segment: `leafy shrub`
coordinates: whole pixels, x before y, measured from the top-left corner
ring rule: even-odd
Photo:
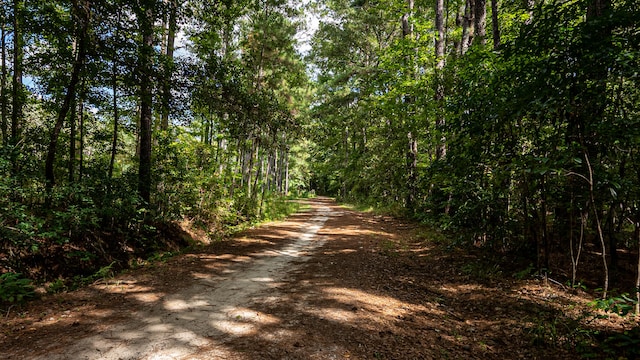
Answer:
[[[22,278],[22,274],[10,272],[0,275],[0,302],[7,303],[20,303],[29,298],[33,298],[35,295],[34,288],[30,279]]]
[[[66,290],[67,288],[63,280],[61,279],[56,279],[55,281],[51,282],[47,288],[47,292],[52,294],[54,293],[58,293]]]
[[[592,302],[591,305],[599,310],[603,310],[610,313],[614,313],[622,316],[626,316],[634,310],[637,300],[630,298],[628,294],[623,294],[617,297],[612,297],[605,299],[598,299]]]

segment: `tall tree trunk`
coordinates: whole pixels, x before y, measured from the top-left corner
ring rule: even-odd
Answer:
[[[285,195],[288,195],[289,191],[289,154],[288,150],[285,154],[285,171],[284,192]]]
[[[71,113],[69,117],[70,123],[70,130],[69,153],[69,158],[68,169],[69,183],[72,184],[74,183],[75,168],[76,150],[76,103],[75,98],[73,98],[71,106]]]
[[[114,48],[112,56],[112,67],[111,71],[112,91],[113,124],[113,129],[111,149],[110,160],[108,170],[108,178],[110,181],[113,177],[113,172],[115,164],[115,160],[117,155],[118,131],[119,125],[118,91],[118,77],[119,73],[118,68],[119,63],[118,60],[118,52],[116,48]],[[121,13],[119,9],[116,9],[117,23],[120,23],[121,17]],[[119,27],[115,28],[114,38],[117,39],[120,37]]]
[[[252,146],[250,154],[248,170],[249,170],[248,176],[249,176],[247,183],[247,196],[254,200],[256,191],[256,186],[257,182],[253,183],[257,180],[259,174],[259,170],[256,170],[254,178],[254,171],[255,164],[258,159],[260,148],[260,140],[256,139],[252,144]]]
[[[136,14],[138,18],[138,24],[142,37],[142,42],[140,45],[140,51],[138,67],[140,79],[140,116],[139,139],[139,160],[138,189],[140,197],[146,202],[150,202],[151,191],[152,131],[152,83],[153,79],[152,74],[153,50],[154,31],[153,27],[154,21],[154,5],[152,0],[141,1],[137,8]]]
[[[600,216],[595,199],[594,180],[594,175],[592,166],[587,151],[585,151],[584,155],[589,175],[588,179],[589,189],[590,198],[594,213],[595,223],[599,240],[600,240],[603,266],[604,274],[603,297],[606,298],[607,296],[609,284],[609,268],[607,263],[606,254],[606,246],[602,228]]]
[[[165,59],[165,67],[162,92],[162,107],[161,130],[167,130],[169,126],[169,118],[171,102],[171,85],[174,66],[174,61],[175,39],[177,27],[177,0],[168,0],[169,10],[168,26],[167,33]]]
[[[0,25],[0,55],[2,58],[0,72],[0,127],[2,144],[6,146],[9,138],[8,131],[8,106],[7,97],[8,88],[6,78],[7,80],[6,49],[6,14],[0,21],[3,21]]]
[[[467,51],[473,40],[474,33],[475,19],[475,0],[466,0],[464,16],[463,17],[463,22],[461,46],[461,54],[464,55]]]
[[[460,28],[463,26],[464,16],[465,7],[461,6],[456,9],[456,13],[455,22],[456,28]],[[456,39],[454,39],[453,46],[455,50],[455,54],[461,54],[462,50],[462,39],[461,37],[459,41],[456,37]]]
[[[24,97],[22,74],[23,50],[23,38],[20,19],[23,6],[23,0],[14,0],[13,3],[13,66],[12,89],[12,105],[11,128],[11,136],[10,143],[12,147],[11,152],[12,169],[14,174],[18,173],[17,152],[17,147],[20,135],[20,129],[22,125]]]
[[[491,0],[492,20],[493,47],[495,49],[499,48],[501,42],[501,38],[499,24],[499,11],[498,0]]]
[[[407,133],[407,149],[406,156],[407,178],[407,189],[406,206],[409,210],[413,210],[415,199],[417,196],[417,168],[418,146],[417,140],[412,130],[413,126],[410,125],[409,130]],[[410,20],[414,10],[414,0],[407,0],[407,11],[402,18],[403,38],[411,39],[413,35],[413,29],[414,27]],[[411,69],[409,72],[409,76],[413,78],[416,76],[415,67],[412,55],[407,55],[407,68]],[[415,99],[410,95],[405,95],[406,106],[410,107]],[[409,123],[412,124],[412,120],[408,119]]]
[[[444,0],[436,0],[436,30],[437,34],[435,42],[436,67],[439,71],[443,69],[445,63],[444,58],[445,42],[444,38],[445,34],[444,15]]]
[[[479,43],[482,45],[486,45],[486,0],[475,0],[475,18],[474,16],[475,24],[475,32],[474,43]]]
[[[50,138],[45,166],[45,177],[48,190],[55,185],[54,165],[58,139],[61,130],[65,119],[67,116],[76,95],[76,88],[80,78],[80,74],[83,67],[87,50],[88,34],[91,16],[90,2],[87,0],[81,1],[73,0],[74,17],[79,25],[77,36],[78,40],[78,51],[73,65],[72,72],[63,102],[53,129]]]
[[[532,23],[533,21],[533,10],[535,6],[535,0],[524,0],[524,6],[528,11],[529,17],[525,20],[525,24],[528,25]]]
[[[118,64],[116,59],[116,55],[114,52],[114,57],[112,61],[112,96],[113,118],[113,132],[111,148],[111,152],[110,161],[108,169],[108,179],[112,180],[115,160],[117,153],[118,132],[119,122],[118,95],[118,69],[117,71]]]
[[[435,19],[435,25],[437,34],[435,42],[436,69],[435,76],[435,99],[437,108],[436,129],[439,131],[443,129],[445,124],[445,118],[443,109],[444,91],[444,81],[442,71],[445,65],[445,38],[444,9],[444,0],[436,0]],[[440,159],[446,156],[446,140],[443,136],[437,144],[436,153],[436,159]]]
[[[84,157],[85,141],[84,143],[85,135],[85,111],[84,102],[86,94],[82,93],[79,100],[79,150],[78,148],[79,156],[79,164],[78,179],[82,180],[84,172]],[[82,86],[83,90],[86,87]]]
[[[408,37],[412,35],[413,31],[413,25],[409,20],[409,19],[412,15],[414,8],[414,0],[407,0],[407,10],[408,11],[403,14],[402,21],[403,37]]]

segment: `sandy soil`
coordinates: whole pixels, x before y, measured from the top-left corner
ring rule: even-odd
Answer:
[[[586,294],[551,286],[539,280],[517,280],[503,274],[474,273],[478,258],[467,252],[445,250],[423,227],[388,217],[345,210],[326,198],[309,201],[310,211],[294,215],[286,221],[268,224],[185,255],[129,272],[78,291],[46,297],[23,308],[10,311],[0,329],[0,357],[6,359],[526,359],[579,358],[571,330],[561,328],[574,313],[576,318],[589,299]],[[628,327],[634,324],[608,321],[608,327]]]

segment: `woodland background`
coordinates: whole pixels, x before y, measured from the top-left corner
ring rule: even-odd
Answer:
[[[177,223],[186,221],[214,238],[225,229],[287,212],[286,196],[301,196],[313,191],[412,217],[449,233],[451,246],[477,246],[505,256],[516,268],[557,278],[573,286],[590,286],[606,299],[609,292],[638,296],[640,265],[640,118],[639,114],[640,4],[634,0],[429,0],[328,0],[301,4],[280,0],[205,1],[147,0],[1,0],[0,268],[3,273],[3,301],[16,301],[7,286],[29,279],[49,284],[49,288],[68,288],[91,280],[97,273],[135,265],[136,261],[187,245],[186,235]],[[310,40],[310,50],[301,51],[298,43],[311,14],[320,21]]]

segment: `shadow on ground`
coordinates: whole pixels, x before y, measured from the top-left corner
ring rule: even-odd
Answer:
[[[340,208],[329,199],[321,198],[310,202],[313,211],[298,214],[285,221],[246,231],[233,240],[215,244],[198,253],[188,254],[158,265],[73,293],[53,297],[23,314],[24,320],[14,318],[4,326],[0,351],[11,358],[108,359],[408,359],[526,359],[579,358],[570,329],[560,329],[568,320],[561,311],[569,305],[579,305],[579,299],[533,282],[517,281],[507,277],[479,278],[470,276],[468,270],[474,259],[462,253],[444,251],[423,238],[425,229],[387,217],[354,212]],[[309,244],[295,248],[295,241],[308,236]]]

